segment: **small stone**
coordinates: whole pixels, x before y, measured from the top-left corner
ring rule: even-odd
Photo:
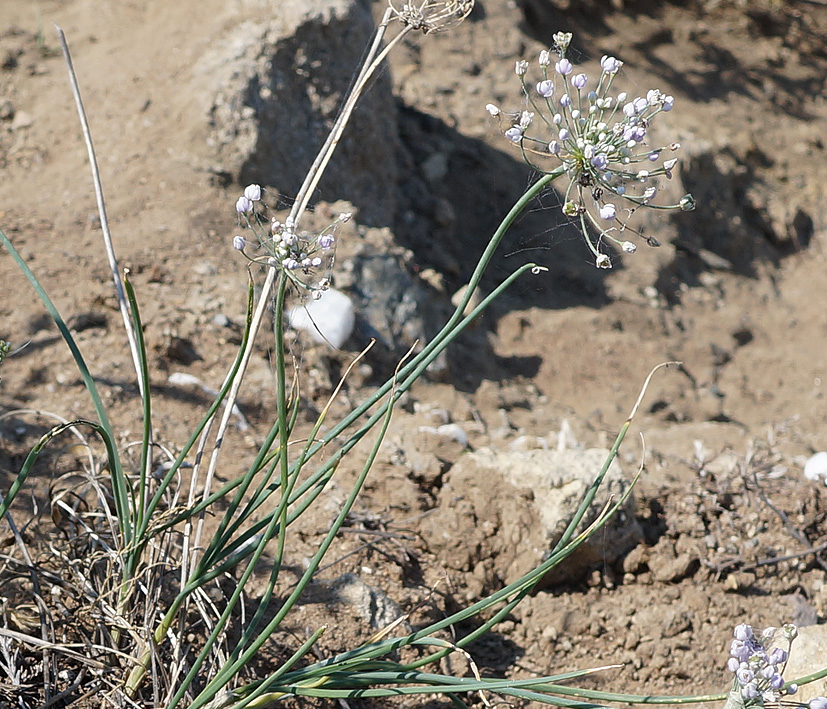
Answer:
[[[15,112],[11,125],[11,129],[14,130],[24,129],[30,127],[34,122],[34,117],[30,114],[24,111]]]
[[[338,349],[346,342],[352,333],[355,323],[355,310],[353,302],[346,294],[332,288],[323,292],[321,297],[317,300],[310,300],[303,305],[294,307],[288,312],[288,321],[291,328],[307,332],[315,342],[328,344],[332,347]]]
[[[827,452],[822,451],[815,454],[806,461],[803,471],[805,477],[809,480],[823,480],[827,485]]]
[[[12,120],[15,115],[15,110],[14,106],[10,100],[7,99],[0,101],[0,120]]]

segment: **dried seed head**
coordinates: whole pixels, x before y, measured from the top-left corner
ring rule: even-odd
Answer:
[[[426,34],[445,30],[459,23],[469,15],[474,5],[474,0],[423,0],[419,2],[412,0],[407,0],[402,4],[401,8],[397,8],[392,0],[388,0],[390,8],[401,23],[415,30],[419,30]]]

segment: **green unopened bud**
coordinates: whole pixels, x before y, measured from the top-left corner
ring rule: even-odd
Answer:
[[[567,201],[564,205],[562,209],[563,213],[568,216],[573,217],[578,215],[579,211],[578,205],[571,201]]]

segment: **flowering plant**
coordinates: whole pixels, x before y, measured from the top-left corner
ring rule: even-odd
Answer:
[[[678,204],[659,206],[652,202],[658,192],[657,179],[663,176],[670,180],[678,161],[676,157],[662,158],[679,150],[680,143],[654,147],[648,144],[649,128],[656,115],[673,110],[674,97],[655,89],[632,99],[624,92],[612,95],[612,85],[623,62],[611,56],[603,56],[600,63],[602,71],[594,88],[589,90],[590,80],[586,73],[577,73],[566,55],[572,34],[559,32],[554,35],[554,47],[540,53],[538,64],[543,78],[531,87],[527,80],[529,65],[524,59],[516,63],[516,72],[521,82],[527,108],[517,112],[505,112],[491,103],[486,107],[491,116],[507,118],[510,125],[504,132],[505,137],[520,148],[525,161],[538,172],[556,176],[564,174],[569,178],[563,205],[563,213],[578,221],[598,267],[611,268],[611,259],[601,248],[604,241],[612,242],[629,254],[637,249],[635,242],[621,237],[629,233],[641,236],[629,226],[629,219],[637,209],[644,206],[688,211],[694,209],[694,199],[687,193]],[[528,131],[539,122],[550,136],[546,139]],[[558,164],[550,171],[540,165],[539,159],[551,158]],[[649,237],[645,239],[650,246],[660,245],[656,239]],[[599,234],[595,240],[590,235],[592,228]]]
[[[734,675],[732,686],[725,709],[738,706],[746,709],[753,707],[778,706],[782,697],[795,694],[799,688],[794,682],[786,683],[782,675],[787,662],[792,641],[797,637],[798,631],[795,625],[785,623],[780,633],[781,639],[787,643],[787,649],[776,646],[775,642],[779,635],[777,628],[766,628],[758,639],[750,625],[740,624],[734,630],[727,667]],[[827,709],[827,697],[815,697],[806,704],[800,704],[811,709]]]

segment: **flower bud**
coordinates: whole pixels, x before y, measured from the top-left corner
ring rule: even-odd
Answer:
[[[584,88],[586,86],[588,79],[587,75],[585,73],[581,73],[574,76],[572,80],[572,84],[575,88],[580,89]]]
[[[241,196],[236,203],[236,210],[239,214],[246,213],[250,212],[253,208],[253,203],[249,198],[245,196]]]
[[[681,199],[679,203],[681,210],[686,211],[693,211],[695,208],[695,200],[691,194],[685,194]]]
[[[565,76],[569,75],[573,71],[573,67],[570,61],[564,58],[555,63],[555,70],[561,75]]]
[[[622,250],[626,253],[635,253],[637,249],[636,245],[632,242],[627,240],[623,242],[621,246]]]
[[[541,50],[539,57],[539,65],[542,67],[546,67],[550,65],[550,52],[547,50]]]
[[[490,103],[485,106],[486,111],[493,117],[499,116],[501,112],[499,108],[495,104]]]
[[[234,249],[241,251],[246,247],[246,243],[243,237],[239,235],[235,235],[232,242]]]
[[[260,186],[256,184],[251,184],[246,187],[244,191],[244,196],[248,198],[251,202],[259,201],[261,198],[262,191]]]
[[[519,76],[523,76],[527,73],[528,69],[528,62],[524,60],[517,60],[515,67],[515,73]]]

